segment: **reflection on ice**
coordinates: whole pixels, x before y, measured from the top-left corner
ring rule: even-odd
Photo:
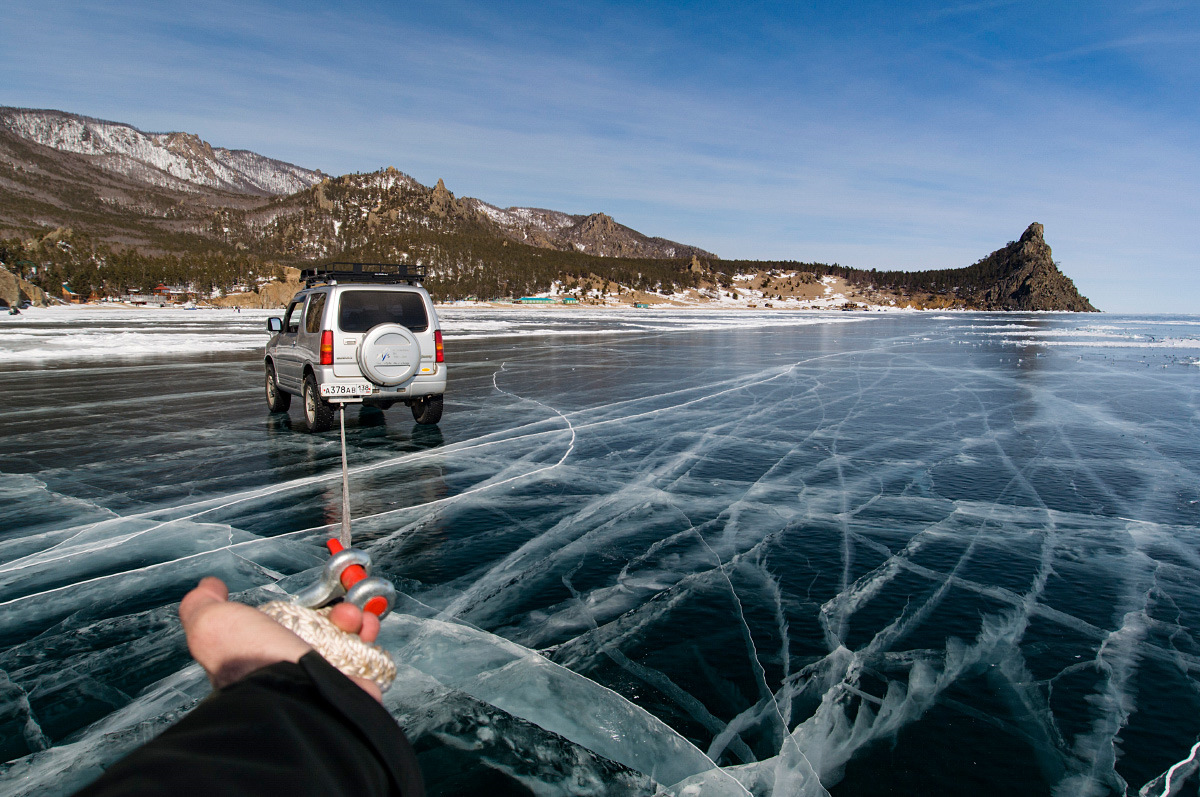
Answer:
[[[1195,430],[1197,371],[1172,358],[1196,337],[1188,319],[1087,319],[1043,315],[835,318],[740,313],[648,318],[577,316],[574,330],[558,316],[451,311],[446,320],[477,328],[458,338],[446,415],[435,438],[393,413],[348,415],[354,536],[406,596],[382,637],[404,670],[386,705],[411,732],[431,783],[446,792],[486,791],[498,782],[542,794],[792,795],[962,792],[983,783],[1034,795],[1163,794],[1194,788],[1200,711],[1200,439]],[[337,442],[263,416],[254,357],[206,365],[210,391],[172,392],[175,371],[146,368],[119,406],[155,401],[171,424],[130,421],[100,395],[86,398],[91,432],[105,447],[85,446],[57,379],[118,380],[108,368],[15,371],[18,386],[43,390],[49,405],[17,408],[0,419],[8,467],[0,476],[0,719],[10,767],[2,776],[5,794],[65,793],[190,706],[205,690],[173,621],[174,602],[202,574],[217,573],[251,603],[303,585],[321,564],[320,540],[338,520]],[[550,325],[555,335],[509,337],[508,332]],[[1125,353],[1104,346],[1115,340],[1150,346]]]

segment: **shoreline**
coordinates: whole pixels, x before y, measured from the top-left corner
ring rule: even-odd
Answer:
[[[881,313],[902,313],[906,314],[945,313],[965,314],[976,313],[1007,314],[1080,314],[1093,315],[1104,314],[1061,310],[992,310],[972,308],[924,308],[858,304],[854,307],[836,306],[819,307],[790,305],[755,306],[733,301],[714,301],[690,304],[661,302],[642,308],[636,307],[631,303],[589,304],[523,304],[512,302],[434,302],[436,310],[489,311],[532,311],[552,313],[587,311],[611,311],[648,313],[657,311],[710,312],[803,313],[843,313],[854,315]],[[109,311],[143,311],[230,312],[281,313],[286,307],[272,307],[200,304],[190,308],[179,305],[136,305],[117,302],[92,302],[72,304],[53,304],[26,308],[17,316],[0,313],[3,318],[19,319],[33,311],[95,309]],[[1123,315],[1149,316],[1154,315],[1200,315],[1171,313],[1132,313]]]

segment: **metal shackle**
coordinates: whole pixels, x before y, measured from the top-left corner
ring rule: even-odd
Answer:
[[[347,548],[333,555],[327,562],[318,581],[295,595],[292,600],[296,604],[309,608],[320,608],[346,593],[341,581],[341,575],[349,566],[358,565],[369,571],[370,557],[365,551],[354,548]]]
[[[381,619],[390,613],[396,602],[397,593],[393,584],[389,581],[379,577],[368,577],[353,585],[346,594],[345,600],[356,605],[361,609],[375,613]],[[382,599],[386,603],[380,611],[378,599]]]

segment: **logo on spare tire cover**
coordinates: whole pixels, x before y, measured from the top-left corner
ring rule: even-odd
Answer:
[[[394,346],[382,347],[378,350],[376,361],[377,365],[384,366],[407,368],[412,361],[408,358],[409,350],[407,346],[402,347]]]
[[[357,359],[364,376],[379,385],[393,386],[398,385],[412,377],[418,367],[421,354],[419,345],[411,332],[402,326],[393,324],[380,324],[368,331],[358,349]]]

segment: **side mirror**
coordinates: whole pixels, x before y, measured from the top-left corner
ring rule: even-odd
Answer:
[[[282,331],[282,319],[278,317],[272,317],[267,320],[267,331],[274,333],[278,333]]]

